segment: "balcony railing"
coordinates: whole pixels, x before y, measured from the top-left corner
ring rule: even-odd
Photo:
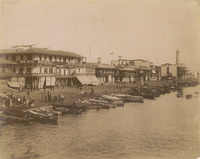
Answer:
[[[40,64],[51,65],[54,63],[52,61],[48,61],[34,60],[21,60],[17,62],[20,64]]]
[[[48,75],[51,76],[57,74],[55,73],[33,73],[27,72],[25,73],[16,73],[16,75],[21,76],[31,76],[42,75],[46,75],[44,76]]]
[[[18,75],[32,75],[32,73],[30,72],[25,73],[21,72],[19,72]]]
[[[100,76],[101,75],[119,75],[119,73],[115,73],[105,72],[96,72],[96,75]]]
[[[137,76],[137,74],[133,73],[125,72],[123,72],[119,75],[124,76]]]
[[[21,60],[17,62],[20,64],[37,64],[39,62],[36,60]]]

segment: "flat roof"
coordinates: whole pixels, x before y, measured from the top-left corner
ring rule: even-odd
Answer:
[[[93,62],[89,63],[84,63],[85,67],[90,68],[104,68],[115,69],[119,69],[117,68],[116,68],[113,66],[107,64],[101,63],[103,64],[95,63],[91,63]]]

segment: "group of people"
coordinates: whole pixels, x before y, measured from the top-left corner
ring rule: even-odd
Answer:
[[[49,90],[47,95],[42,95],[42,101],[45,102],[50,102],[57,103],[55,102],[63,103],[64,101],[64,96],[61,94],[57,96],[52,96],[49,92]]]
[[[8,94],[10,95],[6,95],[4,98],[4,102],[5,106],[10,107],[14,106],[25,105],[29,107],[34,106],[35,106],[35,99],[31,98],[32,97],[27,97],[23,96],[23,97],[17,95],[16,97],[14,94]]]

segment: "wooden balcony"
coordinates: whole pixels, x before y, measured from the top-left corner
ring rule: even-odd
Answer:
[[[33,76],[38,76],[40,77],[45,76],[43,77],[50,76],[55,76],[55,73],[33,73],[27,72],[29,73],[17,73],[16,76],[28,77]]]
[[[134,77],[138,75],[135,73],[127,72],[123,72],[119,74],[121,75],[119,76],[128,77],[132,77],[133,76]]]
[[[115,76],[119,75],[119,73],[115,73],[105,72],[96,72],[96,75],[99,76],[105,76],[110,75]]]
[[[21,65],[30,65],[28,66],[37,65],[43,65],[48,66],[51,65],[49,66],[53,65],[53,62],[49,61],[34,60],[29,60],[23,61],[25,60],[22,60],[18,61],[18,64]]]

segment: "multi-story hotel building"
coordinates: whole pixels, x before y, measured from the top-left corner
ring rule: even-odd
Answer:
[[[1,70],[0,77],[16,77],[18,82],[22,87],[35,89],[54,86],[57,84],[72,85],[75,80],[76,82],[76,75],[85,73],[85,69],[81,65],[77,65],[84,61],[85,57],[72,52],[64,51],[60,51],[50,50],[47,48],[38,48],[31,45],[19,45],[21,46],[16,46],[10,49],[4,49],[0,51],[1,60],[3,60],[6,64],[1,64]]]

